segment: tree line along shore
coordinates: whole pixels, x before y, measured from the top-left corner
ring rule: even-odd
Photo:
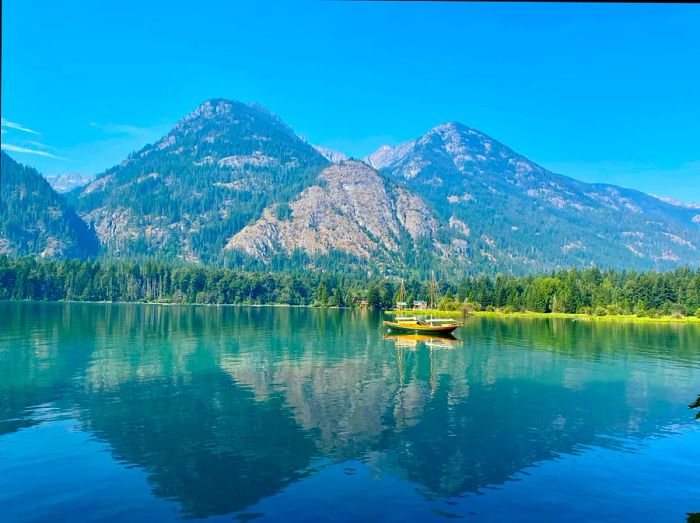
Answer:
[[[27,257],[0,256],[0,300],[128,302],[202,304],[280,304],[331,307],[361,306],[389,311],[395,309],[401,280],[397,276],[370,278],[360,273],[333,273],[326,271],[302,270],[286,272],[253,272],[147,259],[135,260],[56,260]],[[561,270],[547,274],[523,276],[481,275],[450,279],[449,275],[439,275],[439,300],[435,308],[449,314],[462,313],[486,316],[509,315],[524,317],[549,316],[623,319],[693,321],[700,318],[700,269],[681,268],[668,272],[645,272],[590,269]],[[406,308],[410,310],[415,302],[429,300],[430,281],[410,277],[404,280]]]

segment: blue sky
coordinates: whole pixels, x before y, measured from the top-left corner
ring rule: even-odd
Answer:
[[[50,174],[63,172],[98,173],[165,133],[171,125],[207,98],[220,97],[263,103],[310,141],[362,157],[384,143],[395,144],[418,136],[442,121],[458,121],[480,130],[548,168],[586,181],[607,182],[692,201],[700,201],[700,12],[699,5],[569,4],[317,2],[67,1],[6,0],[2,2],[2,145],[17,159]]]

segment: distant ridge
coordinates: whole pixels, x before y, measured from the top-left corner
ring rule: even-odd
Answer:
[[[63,173],[65,174],[51,175],[46,175],[45,178],[54,189],[55,190],[60,193],[65,193],[88,184],[95,176],[89,175],[84,175],[76,173]]]

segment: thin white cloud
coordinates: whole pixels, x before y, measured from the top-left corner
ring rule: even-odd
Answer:
[[[1,118],[0,120],[0,124],[2,128],[6,128],[13,129],[28,133],[37,135],[41,134],[41,133],[26,127],[18,123],[14,122]]]
[[[140,136],[145,133],[150,133],[153,128],[146,127],[142,127],[126,124],[117,124],[113,123],[101,124],[91,121],[89,125],[102,131],[108,134],[126,135],[133,136]]]
[[[43,149],[55,150],[57,148],[36,141],[28,140],[27,139],[26,143],[36,147]],[[25,143],[23,140],[22,143]]]
[[[41,150],[31,149],[23,147],[10,144],[2,143],[1,146],[2,150],[28,154],[32,154],[46,157],[59,160],[66,160],[66,158],[55,155]]]

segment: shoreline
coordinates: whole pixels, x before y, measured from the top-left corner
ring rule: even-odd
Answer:
[[[600,316],[580,313],[547,313],[524,311],[505,312],[501,311],[471,311],[465,314],[457,309],[453,311],[433,309],[418,310],[413,309],[405,310],[390,310],[376,311],[389,315],[431,315],[441,317],[459,319],[468,316],[497,319],[562,319],[574,321],[606,322],[611,323],[653,323],[700,324],[700,317],[692,316],[678,316],[640,317],[633,314],[629,315],[604,315]],[[302,308],[306,309],[345,310],[373,310],[353,307],[325,306],[269,303],[264,304],[228,303],[220,304],[196,303],[105,301],[60,300],[0,300],[1,303],[72,304],[123,305],[189,306],[206,307]]]
[[[298,308],[321,309],[339,310],[344,309],[353,309],[353,307],[325,306],[326,307],[312,305],[275,303],[259,304],[235,303],[192,303],[160,302],[154,301],[150,302],[142,301],[104,301],[82,300],[10,300],[0,300],[0,303],[24,303],[47,304],[85,304],[108,305],[147,305],[170,306],[193,306],[216,307],[251,307],[264,308],[268,307],[277,308]]]
[[[515,312],[491,311],[470,311],[465,316],[490,318],[539,319],[566,319],[574,321],[582,321],[618,323],[661,323],[700,324],[700,317],[692,316],[674,317],[676,316],[642,317],[634,315],[604,315],[600,316],[578,313],[565,313]],[[453,317],[457,319],[464,316],[462,311],[426,310],[388,310],[386,314],[395,315],[399,314],[422,315],[430,314],[442,317]]]

